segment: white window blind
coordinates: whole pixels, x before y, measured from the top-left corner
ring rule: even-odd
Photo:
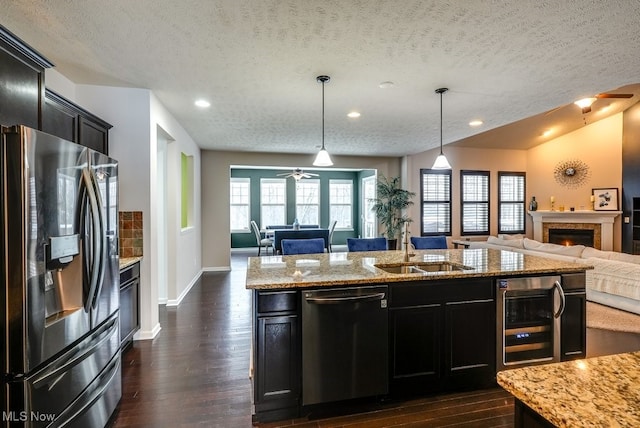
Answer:
[[[499,185],[498,228],[498,233],[525,233],[525,172],[498,172]]]
[[[463,171],[461,173],[461,235],[478,234],[489,234],[489,221],[490,217],[489,208],[489,171]]]
[[[440,234],[451,235],[451,171],[447,170],[446,171],[429,169],[421,169],[421,203],[422,207],[421,224],[421,229],[422,235],[436,235]]]

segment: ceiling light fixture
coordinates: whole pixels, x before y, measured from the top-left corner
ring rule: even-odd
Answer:
[[[443,153],[443,146],[442,127],[443,129],[442,122],[442,115],[443,117],[442,110],[443,112],[442,105],[442,99],[443,93],[447,92],[449,88],[439,88],[434,91],[440,95],[440,153],[433,164],[432,169],[453,169]]]
[[[477,127],[483,124],[483,121],[479,120],[473,120],[469,122],[469,125],[472,127]]]
[[[350,118],[359,118],[361,115],[362,114],[356,111],[351,111],[353,112],[350,112],[346,115]]]
[[[325,75],[321,75],[316,78],[318,82],[322,83],[322,145],[321,149],[318,153],[314,162],[313,163],[314,166],[332,166],[333,163],[329,154],[325,148],[325,144],[324,140],[325,134],[325,102],[324,89],[325,83],[329,81],[330,77]]]
[[[210,107],[210,102],[207,101],[203,99],[199,99],[194,102],[194,103],[197,107],[204,108]]]

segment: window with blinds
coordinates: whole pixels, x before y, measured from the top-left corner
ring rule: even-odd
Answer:
[[[509,234],[525,233],[525,215],[526,211],[525,190],[525,172],[498,172],[498,178],[499,182],[498,195],[499,202],[498,207],[498,232]]]
[[[489,234],[489,221],[490,217],[489,206],[489,185],[490,183],[488,171],[479,171],[461,170],[461,235],[484,235]]]
[[[451,170],[421,169],[421,233],[423,236],[434,235],[451,235]]]

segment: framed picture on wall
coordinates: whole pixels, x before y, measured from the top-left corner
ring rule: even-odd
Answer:
[[[618,211],[618,188],[592,188],[593,203],[593,207],[595,211]]]

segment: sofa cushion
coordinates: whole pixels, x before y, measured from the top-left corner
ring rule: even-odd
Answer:
[[[610,255],[609,260],[612,260],[629,263],[640,264],[640,255],[633,255],[625,253],[614,252]]]
[[[492,236],[488,236],[487,243],[491,244],[500,245],[516,248],[524,248],[523,245],[523,240],[521,239],[501,239],[497,237]]]
[[[596,249],[592,247],[586,247],[583,252],[581,256],[583,258],[591,258],[610,259],[610,258],[613,253],[614,252],[608,251],[604,251]]]
[[[580,257],[586,246],[582,245],[565,246],[556,244],[548,243],[543,243],[533,240],[524,237],[523,244],[525,249],[543,252],[568,256],[573,257]]]
[[[522,234],[499,234],[496,236],[500,239],[507,240],[522,240],[525,236]]]
[[[640,278],[640,266],[636,264],[610,260],[605,260],[597,258],[584,259],[586,263],[594,266],[595,269],[586,271],[586,287],[601,292],[626,297],[631,299],[640,300],[640,287],[638,284],[638,278]]]

